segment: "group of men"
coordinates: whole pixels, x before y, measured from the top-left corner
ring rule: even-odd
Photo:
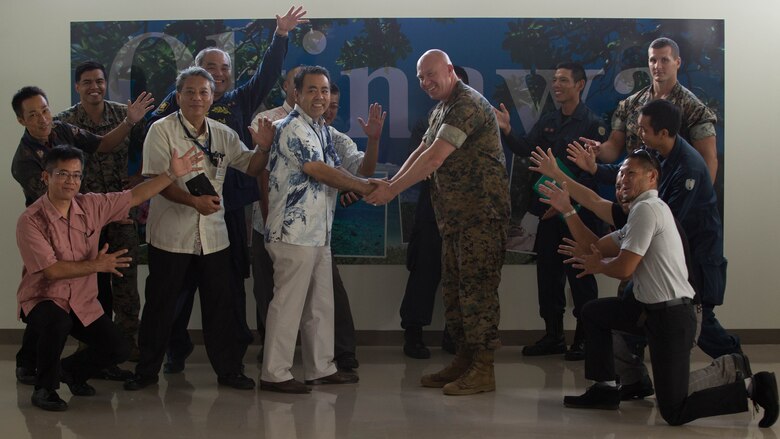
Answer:
[[[613,350],[613,329],[648,337],[661,415],[673,426],[704,416],[745,411],[749,398],[766,410],[759,426],[770,427],[779,415],[774,373],[753,373],[736,337],[727,334],[714,317],[713,307],[723,302],[726,262],[722,254],[722,231],[712,184],[717,174],[713,113],[676,80],[680,48],[666,37],[653,41],[648,51],[652,85],[619,103],[608,139],[603,123],[580,100],[586,81],[583,67],[573,62],[557,66],[551,88],[559,109],[543,116],[526,136],[514,135],[505,105],[496,108],[458,78],[447,53],[433,48],[418,58],[417,74],[422,90],[437,102],[420,143],[392,179],[373,179],[385,114],[379,104],[371,105],[367,121],[358,119],[369,141],[364,152],[332,126],[339,94],[326,69],[315,65],[291,68],[283,86],[286,96],[283,106],[252,116],[281,73],[289,31],[305,20],[302,8],[292,8],[278,19],[275,37],[255,75],[248,83],[231,91],[231,59],[216,47],[199,52],[195,65],[179,73],[175,90],[156,110],[146,132],[139,127],[153,100],[145,92],[126,106],[105,101],[105,69],[93,62],[78,67],[75,80],[82,101],[53,122],[45,93],[27,86],[14,95],[13,108],[26,131],[13,162],[13,175],[22,186],[28,207],[17,225],[17,240],[25,266],[19,293],[19,315],[28,325],[17,360],[17,378],[35,386],[31,403],[48,411],[68,408],[55,390],[64,381],[75,396],[96,393],[86,380],[127,359],[134,350],[139,294],[121,286],[125,274],[133,284],[130,208],[152,197],[147,228],[149,268],[144,309],[138,330],[136,372],[121,376],[126,390],[139,390],[156,383],[167,352],[166,373],[180,372],[192,348],[186,329],[195,290],[200,292],[205,350],[221,385],[252,390],[256,383],[243,373],[243,357],[252,338],[245,320],[244,280],[250,273],[244,206],[254,202],[252,254],[259,329],[264,337],[260,389],[288,393],[308,393],[311,385],[357,383],[354,332],[348,300],[330,251],[331,228],[339,190],[349,199],[382,206],[421,180],[429,179],[431,200],[441,238],[441,285],[448,329],[456,348],[454,360],[442,370],[422,377],[421,384],[451,396],[495,391],[494,351],[500,347],[498,294],[510,213],[509,182],[502,141],[515,154],[532,157],[536,170],[564,183],[539,188],[547,197],[531,208],[541,217],[536,245],[539,307],[547,335],[522,351],[526,356],[565,353],[568,360],[586,360],[586,376],[597,382],[582,396],[565,398],[567,407],[615,409],[622,400],[644,398],[654,390],[641,361],[644,344],[620,357]],[[573,343],[567,348],[563,336],[564,288],[567,277],[574,295],[577,326]],[[595,273],[631,280],[618,298],[597,299]],[[143,182],[127,175],[127,149],[143,141]],[[715,359],[709,368],[689,374],[690,350],[697,338],[700,346]],[[595,196],[595,182],[616,182],[619,204],[613,205]],[[291,375],[296,338],[300,330],[305,382]],[[59,361],[68,334],[85,343],[76,353]],[[621,165],[600,165],[614,161],[624,148],[630,153]],[[683,248],[688,239],[692,272],[687,273]],[[702,304],[701,335],[697,337],[696,304]],[[577,210],[570,204],[568,186],[581,205]],[[607,229],[598,218],[619,229],[600,239]],[[109,321],[113,310],[121,331]],[[98,282],[98,272],[113,275]],[[556,158],[570,170],[562,173]]]

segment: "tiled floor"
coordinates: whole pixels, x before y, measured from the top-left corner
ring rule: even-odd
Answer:
[[[30,405],[31,387],[16,383],[13,377],[15,346],[0,346],[0,438],[64,438],[267,438],[284,439],[307,438],[480,438],[661,438],[776,438],[780,427],[759,430],[756,418],[747,413],[700,420],[683,427],[667,427],[654,408],[654,400],[623,403],[619,411],[578,410],[563,408],[562,399],[565,394],[581,393],[586,385],[583,375],[583,363],[564,362],[561,357],[522,358],[519,347],[507,347],[496,353],[496,375],[498,390],[493,393],[462,397],[443,396],[439,390],[421,388],[418,384],[420,375],[434,371],[450,360],[450,356],[435,349],[431,360],[412,360],[403,356],[399,347],[360,347],[358,354],[361,363],[359,384],[339,386],[319,386],[309,395],[283,395],[262,391],[243,391],[218,387],[202,346],[197,347],[183,374],[163,377],[158,385],[136,392],[122,391],[120,383],[92,380],[99,393],[93,397],[72,397],[64,385],[59,394],[71,405],[67,412],[45,412]],[[780,345],[753,345],[746,347],[754,371],[769,370],[780,372]],[[259,370],[254,360],[258,347],[252,347],[247,355],[247,375],[258,380]],[[694,367],[701,367],[708,360],[698,351],[694,356]]]

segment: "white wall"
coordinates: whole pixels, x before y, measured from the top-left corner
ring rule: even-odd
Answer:
[[[306,5],[310,17],[552,17],[725,18],[726,82],[725,252],[730,262],[726,305],[719,310],[720,319],[727,328],[779,328],[780,292],[778,285],[780,235],[775,231],[780,215],[779,177],[776,171],[780,157],[776,133],[778,124],[769,106],[780,99],[778,80],[780,68],[780,3],[774,0],[686,2],[664,0],[633,2],[623,0],[535,2],[502,0],[487,3],[471,2],[397,0],[390,2],[343,0],[317,1]],[[55,112],[70,103],[70,21],[95,20],[238,18],[272,18],[275,13],[283,13],[290,5],[287,1],[273,0],[174,1],[138,0],[119,2],[27,0],[4,2],[0,20],[0,59],[4,59],[0,84],[0,143],[5,144],[0,160],[0,192],[5,206],[0,213],[0,247],[0,278],[5,286],[0,301],[0,328],[17,328],[15,293],[22,268],[13,231],[24,204],[20,189],[10,174],[10,163],[23,130],[17,123],[9,102],[14,92],[23,85],[34,84],[46,90]],[[397,311],[407,276],[404,267],[346,266],[341,269],[351,300],[358,329],[398,329]],[[536,329],[542,327],[536,313],[535,267],[506,267],[501,287],[502,309],[502,329]],[[612,294],[614,282],[602,282],[602,294]],[[441,313],[439,308],[434,325],[441,328]]]

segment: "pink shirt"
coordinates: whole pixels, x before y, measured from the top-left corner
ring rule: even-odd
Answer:
[[[98,256],[100,231],[106,224],[126,218],[129,210],[132,194],[128,191],[103,194],[90,193],[76,195],[72,201],[68,219],[55,208],[46,195],[42,196],[25,210],[17,222],[16,238],[24,266],[20,285],[17,294],[18,305],[17,317],[21,309],[27,316],[39,302],[50,300],[67,312],[73,311],[85,327],[103,315],[103,309],[97,299],[97,273],[82,277],[58,280],[47,280],[42,271],[59,261],[82,261],[94,259]]]

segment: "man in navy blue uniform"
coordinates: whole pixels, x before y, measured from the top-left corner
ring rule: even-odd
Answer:
[[[287,51],[289,32],[307,20],[303,18],[306,12],[302,7],[292,8],[283,16],[276,15],[277,26],[272,41],[255,73],[251,79],[241,86],[231,90],[233,76],[231,58],[227,53],[215,47],[204,48],[196,55],[195,64],[209,72],[215,80],[214,101],[207,116],[228,126],[237,132],[242,142],[251,148],[252,142],[248,128],[253,116],[278,80]],[[246,322],[246,295],[243,280],[249,276],[248,242],[244,207],[259,199],[259,191],[256,179],[228,167],[223,188],[225,219],[228,231],[233,272],[229,274],[230,290],[235,297],[235,311],[239,324],[240,336],[246,348],[253,338]],[[189,286],[176,306],[179,310],[171,336],[167,361],[164,367],[164,373],[176,373],[183,370],[185,360],[193,348],[187,329],[193,304],[194,286]],[[173,91],[160,105],[150,118],[149,125],[179,109]],[[171,186],[167,190],[174,191],[179,188]]]
[[[584,359],[584,332],[579,320],[579,313],[583,304],[598,297],[598,287],[595,279],[592,275],[576,278],[577,271],[564,264],[562,256],[557,253],[558,246],[564,237],[571,237],[565,223],[558,218],[558,212],[551,208],[547,209],[534,198],[528,211],[540,217],[534,249],[537,254],[537,276],[539,312],[545,323],[546,334],[533,345],[525,346],[522,351],[525,356],[534,356],[566,353],[565,358],[572,361]],[[536,146],[552,149],[554,155],[562,160],[570,170],[577,174],[573,177],[584,186],[595,189],[596,183],[591,175],[578,169],[567,158],[567,145],[582,136],[606,140],[606,128],[602,120],[581,101],[581,94],[586,84],[585,70],[578,63],[562,63],[557,66],[552,81],[551,91],[555,102],[560,105],[559,110],[543,114],[527,135],[522,138],[513,134],[509,121],[509,112],[502,103],[496,112],[504,143],[514,154],[527,158]],[[567,352],[563,330],[563,315],[565,311],[566,299],[564,289],[567,277],[571,288],[574,304],[574,315],[577,319],[574,341]],[[604,224],[591,212],[583,209],[579,212],[582,219],[592,230],[601,230]]]

